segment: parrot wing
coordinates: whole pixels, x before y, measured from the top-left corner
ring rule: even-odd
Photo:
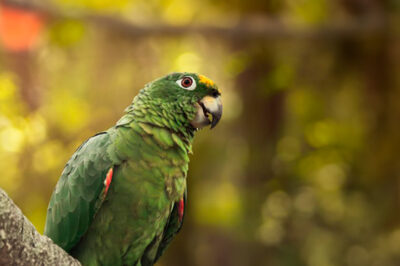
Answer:
[[[175,236],[180,230],[183,224],[183,220],[185,212],[187,197],[187,190],[185,190],[184,196],[182,200],[178,202],[175,202],[173,208],[166,225],[163,233],[163,237],[158,248],[156,257],[155,258],[154,263],[161,257],[166,249],[169,245],[172,240]]]
[[[80,146],[68,162],[65,167],[49,203],[44,234],[51,238],[54,242],[67,251],[77,244],[92,222],[94,217],[104,200],[112,179],[113,169],[118,163],[114,162],[110,157],[107,151],[111,143],[110,133],[102,132],[90,138]]]

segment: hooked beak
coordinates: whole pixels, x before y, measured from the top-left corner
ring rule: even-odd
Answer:
[[[221,118],[222,114],[222,103],[219,95],[216,97],[208,96],[203,97],[198,103],[194,103],[197,110],[196,113],[195,118],[191,121],[191,125],[196,128],[201,128],[211,124],[211,129],[215,127]],[[209,114],[213,117],[210,119]]]

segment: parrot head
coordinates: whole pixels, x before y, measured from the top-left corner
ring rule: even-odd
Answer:
[[[194,73],[188,73],[173,73],[158,79],[146,85],[135,98],[133,102],[133,107],[138,113],[155,114],[149,117],[147,122],[154,123],[159,123],[158,119],[153,116],[159,116],[166,126],[173,124],[185,127],[187,129],[196,130],[211,124],[211,128],[215,127],[221,118],[222,114],[221,92],[213,81],[202,75]]]

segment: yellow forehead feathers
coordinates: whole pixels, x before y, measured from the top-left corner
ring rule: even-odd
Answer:
[[[214,82],[210,79],[206,77],[203,75],[199,75],[199,82],[211,87],[214,86]]]

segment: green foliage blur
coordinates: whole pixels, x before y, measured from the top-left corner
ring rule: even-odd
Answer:
[[[292,30],[290,36],[227,36],[187,31],[181,35],[157,33],[131,36],[111,31],[107,28],[79,17],[72,18],[39,16],[35,19],[37,34],[28,40],[7,35],[4,27],[1,35],[0,62],[0,184],[39,230],[43,232],[48,201],[64,165],[80,143],[96,133],[113,126],[139,90],[149,81],[173,71],[194,71],[205,75],[214,80],[222,91],[224,114],[220,124],[213,130],[206,129],[197,133],[188,176],[188,204],[184,227],[158,265],[206,265],[333,266],[338,265],[361,266],[400,266],[400,51],[400,6],[397,1],[311,0],[193,1],[189,4],[181,0],[150,1],[106,0],[57,0],[50,2],[65,12],[76,11],[126,20],[140,27],[167,25],[184,28],[188,25],[221,27],[236,31],[244,20],[256,26],[271,20],[278,20]],[[350,28],[354,21],[365,27],[361,29]],[[372,17],[378,27],[363,22]],[[8,15],[2,12],[0,18],[4,25]],[[308,33],[321,28],[323,34]],[[334,30],[323,30],[332,25]]]

